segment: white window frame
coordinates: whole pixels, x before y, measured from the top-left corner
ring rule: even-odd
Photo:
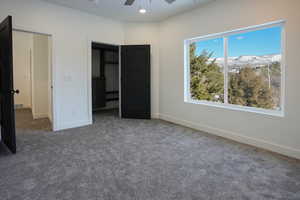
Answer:
[[[250,112],[255,113],[264,114],[273,116],[284,117],[285,93],[285,73],[286,69],[285,58],[285,37],[286,39],[285,30],[285,20],[280,20],[278,21],[272,22],[264,24],[252,26],[240,29],[219,33],[188,39],[184,40],[184,103],[190,103],[211,106],[233,110]],[[281,34],[281,57],[282,55],[281,64],[281,89],[280,110],[275,110],[267,109],[245,106],[237,105],[228,103],[228,66],[227,62],[228,56],[228,37],[232,35],[270,28],[280,26],[282,31]],[[190,48],[190,44],[201,41],[212,39],[216,39],[219,38],[223,38],[224,58],[224,103],[219,102],[215,102],[204,100],[196,100],[191,98],[190,87],[190,54],[189,56]]]

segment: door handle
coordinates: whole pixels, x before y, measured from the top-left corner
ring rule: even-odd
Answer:
[[[18,89],[16,90],[11,90],[11,93],[14,94],[19,94],[20,92]]]
[[[7,95],[8,94],[19,94],[20,92],[18,89],[16,90],[4,90],[0,91],[0,94],[6,95],[5,94]]]

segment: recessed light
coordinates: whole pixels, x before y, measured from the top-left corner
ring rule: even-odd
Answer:
[[[145,14],[147,12],[146,9],[142,8],[140,8],[139,11],[141,14]]]
[[[88,0],[91,2],[95,4],[98,4],[99,2],[99,0]]]

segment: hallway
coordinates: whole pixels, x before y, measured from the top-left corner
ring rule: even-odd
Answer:
[[[51,127],[52,127],[50,120],[48,118],[34,119],[33,118],[32,114],[31,109],[16,109],[15,112],[16,125],[16,129],[17,133],[19,130],[38,130],[51,131]]]

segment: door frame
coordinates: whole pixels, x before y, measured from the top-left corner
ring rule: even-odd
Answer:
[[[56,88],[56,80],[55,61],[55,38],[54,34],[49,33],[25,27],[19,26],[13,26],[12,30],[14,31],[21,32],[36,34],[45,35],[49,37],[48,39],[49,56],[47,57],[51,57],[48,62],[49,66],[48,70],[48,74],[50,71],[51,75],[51,79],[47,82],[51,83],[50,88],[52,89],[51,95],[50,93],[51,97],[47,99],[51,99],[51,105],[52,131],[56,131],[59,130],[57,126],[57,112],[56,105],[57,92],[55,88]],[[31,75],[31,80],[32,78],[32,73]],[[50,41],[49,39],[50,37],[51,39]],[[51,90],[47,90],[50,91],[51,91]]]
[[[121,46],[120,44],[106,43],[101,41],[88,38],[87,41],[87,64],[88,68],[87,73],[87,90],[88,96],[87,94],[88,110],[88,118],[89,124],[93,124],[92,102],[92,43],[96,43],[114,46],[118,47],[119,51],[119,117],[121,117],[121,72],[121,57],[120,59],[121,51]]]

